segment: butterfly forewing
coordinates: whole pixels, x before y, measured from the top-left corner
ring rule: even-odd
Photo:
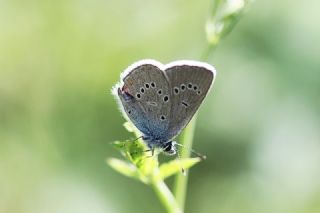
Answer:
[[[191,63],[183,63],[176,65],[174,64],[166,69],[165,72],[169,81],[170,86],[171,90],[171,115],[169,127],[168,131],[168,138],[172,138],[179,134],[183,128],[187,125],[192,118],[202,102],[211,86],[214,78],[215,72],[213,67],[208,67],[207,64],[203,65],[198,63],[195,64]]]

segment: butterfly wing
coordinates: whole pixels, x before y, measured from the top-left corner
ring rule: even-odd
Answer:
[[[117,92],[125,113],[138,129],[146,136],[150,136],[155,139],[160,139],[164,137],[169,126],[170,111],[171,109],[169,83],[164,72],[160,67],[163,65],[156,61],[150,60],[144,60],[131,65],[122,75],[122,82],[116,86]]]
[[[216,74],[215,69],[210,65],[205,63],[190,61],[178,61],[167,65],[165,71],[168,78],[171,90],[171,99],[172,103],[171,108],[171,116],[170,121],[169,128],[167,132],[169,133],[168,138],[172,138],[179,134],[182,131],[192,118],[207,94],[211,86]]]

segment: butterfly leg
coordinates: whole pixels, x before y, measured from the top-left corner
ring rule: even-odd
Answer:
[[[154,156],[155,148],[153,144],[152,142],[151,144],[152,138],[148,136],[142,136],[142,138],[146,143],[149,149],[148,149],[143,152],[150,152],[150,150],[152,154],[150,154],[152,155],[147,157],[152,157]]]
[[[147,158],[152,157],[154,156],[154,152],[155,148],[153,147],[147,146],[150,148],[139,152],[137,151],[131,153],[131,154],[135,154],[135,155],[139,153],[142,153],[140,154],[150,152],[152,153],[151,156],[146,156]]]
[[[153,157],[154,156],[154,152],[155,148],[154,147],[150,147],[149,145],[149,149],[148,149],[143,152],[150,152],[151,150],[151,156],[146,156],[149,157]]]

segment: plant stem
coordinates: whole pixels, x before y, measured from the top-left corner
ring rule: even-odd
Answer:
[[[214,50],[216,47],[216,45],[212,44],[208,44],[206,48],[204,50],[200,58],[201,61],[207,61],[210,56],[210,55]]]
[[[197,113],[196,113],[193,118],[183,132],[180,138],[180,142],[183,146],[180,157],[183,159],[184,158],[189,158],[191,155],[192,146],[194,134],[196,123],[197,117]],[[180,207],[181,210],[184,211],[185,202],[187,190],[188,175],[188,171],[186,171],[185,174],[180,173],[176,175],[174,186],[174,194],[177,202]],[[215,48],[215,45],[211,45],[209,44],[205,49],[202,55],[201,56],[201,60],[204,61],[208,59],[212,50]]]
[[[215,27],[218,25],[225,27],[219,31],[215,30],[211,32],[207,32],[208,44],[205,48],[200,58],[203,61],[207,61],[209,57],[211,52],[216,48],[221,39],[231,32],[235,25],[238,21],[240,16],[243,12],[245,4],[242,8],[238,8],[233,14],[224,14],[226,19],[219,20],[215,23],[210,24]],[[182,134],[180,138],[180,142],[184,147],[181,152],[181,158],[189,158],[191,154],[192,144],[196,121],[197,114],[195,114],[194,117],[188,125]],[[184,206],[185,202],[187,187],[188,176],[188,172],[186,172],[185,176],[181,173],[177,174],[175,179],[174,188],[174,193],[176,200],[182,211],[184,210]],[[214,17],[219,13],[219,8],[223,13],[223,8],[227,7],[231,7],[230,3],[226,1],[217,0],[212,3],[214,3],[211,15],[212,20],[210,21],[215,21]],[[226,25],[221,25],[222,20]],[[246,4],[250,1],[247,1]]]
[[[165,183],[161,180],[153,180],[151,184],[154,190],[161,201],[161,202],[167,210],[168,213],[182,213],[182,211],[179,207],[175,199],[175,198]]]

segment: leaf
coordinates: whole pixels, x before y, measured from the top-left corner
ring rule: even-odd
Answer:
[[[145,153],[146,148],[145,144],[140,140],[132,139],[134,140],[119,141],[115,141],[111,143],[114,147],[120,151],[122,155],[131,161],[132,163],[137,164],[142,158],[146,156],[146,151]]]
[[[155,170],[158,170],[159,164],[158,160],[158,156],[156,154],[153,156],[148,156],[144,157],[139,168],[142,174],[149,177],[153,175],[154,175]]]
[[[123,125],[128,132],[134,132],[135,130],[135,129],[134,125],[130,122],[126,121],[128,122],[123,123]]]
[[[138,137],[142,136],[141,135],[140,131],[130,122],[128,121],[123,124],[123,125],[128,132],[132,132]]]
[[[129,164],[121,160],[114,158],[110,158],[106,160],[110,167],[111,167],[115,170],[124,175],[130,177],[137,177],[137,168],[135,167],[131,164]]]
[[[211,12],[206,25],[206,33],[209,44],[214,46],[232,30],[247,7],[253,0],[215,0]]]
[[[137,179],[145,183],[150,183],[150,180],[162,180],[174,174],[182,171],[182,169],[188,169],[196,163],[201,160],[198,158],[190,158],[175,160],[162,164],[159,169],[158,155],[159,150],[156,149],[154,154],[151,157],[152,152],[148,150],[146,145],[141,138],[137,139],[122,141],[116,141],[112,143],[115,148],[119,150],[124,157],[130,161],[128,162],[113,158],[108,159],[107,162],[111,167],[123,175]],[[134,126],[130,122],[126,122],[124,125],[128,131],[136,131]]]
[[[146,176],[141,173],[138,168],[133,165],[118,159],[114,158],[110,158],[106,160],[110,167],[111,167],[115,170],[124,175],[139,180],[147,185],[150,181],[149,177]]]
[[[111,143],[115,148],[121,151],[125,150],[126,142],[127,141],[115,141]]]
[[[175,174],[191,167],[197,163],[201,161],[201,158],[197,158],[199,157],[195,158],[177,159],[171,161],[167,163],[164,163],[160,166],[160,170],[158,178],[163,179],[164,179],[171,176]]]

